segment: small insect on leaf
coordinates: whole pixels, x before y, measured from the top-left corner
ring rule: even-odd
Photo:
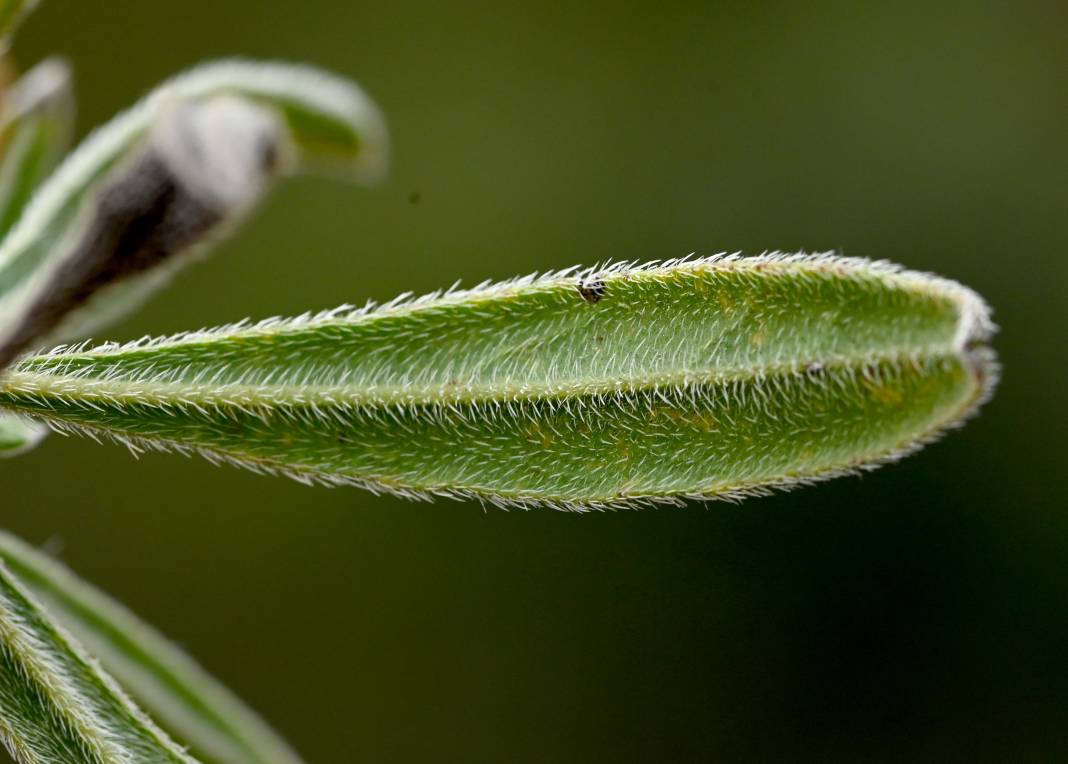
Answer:
[[[605,282],[601,279],[597,278],[588,278],[579,281],[578,289],[579,293],[585,301],[592,303],[597,303],[604,297],[606,290]]]
[[[974,292],[952,281],[879,263],[831,256],[769,255],[755,258],[719,257],[644,265],[618,264],[581,273],[572,270],[357,310],[346,308],[288,321],[273,320],[127,345],[67,350],[24,360],[0,380],[0,405],[41,417],[58,429],[113,438],[135,449],[176,450],[310,482],[356,485],[411,497],[469,497],[504,506],[550,506],[571,509],[604,508],[761,494],[872,467],[911,452],[974,412],[993,390],[998,369],[986,342],[993,330],[987,306]]]

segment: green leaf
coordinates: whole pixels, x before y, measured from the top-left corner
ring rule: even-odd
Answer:
[[[23,210],[32,193],[53,168],[68,144],[72,130],[73,104],[69,68],[61,59],[47,59],[20,78],[13,88],[4,93],[0,113],[0,146],[3,152],[0,158],[0,237],[6,235]],[[47,433],[46,427],[23,418],[0,414],[0,457],[15,456],[33,448]]]
[[[0,368],[33,343],[56,337],[80,337],[141,301],[193,255],[241,220],[278,174],[305,167],[337,169],[359,180],[372,180],[382,173],[386,157],[385,126],[374,104],[352,83],[308,67],[271,63],[227,61],[201,66],[168,82],[86,140],[45,183],[0,247]]]
[[[4,93],[0,118],[0,145],[3,153],[0,157],[0,237],[6,235],[23,211],[32,194],[53,169],[69,144],[72,132],[74,106],[69,66],[62,59],[51,58],[37,65],[19,79],[11,89]]]
[[[63,565],[11,535],[0,531],[0,557],[11,571],[42,601],[45,606],[161,723],[212,760],[229,764],[299,764],[300,759],[257,715],[177,647],[119,603],[83,581]]]
[[[877,263],[833,256],[772,256],[744,259],[727,257],[635,267],[619,264],[580,273],[574,270],[358,310],[344,309],[287,321],[275,320],[123,346],[63,350],[23,361],[0,384],[0,405],[40,416],[59,429],[113,438],[138,449],[176,450],[310,482],[357,485],[419,498],[435,495],[473,497],[496,504],[580,508],[750,495],[870,467],[909,452],[972,412],[993,388],[996,365],[983,343],[992,331],[987,308],[976,294],[954,282]]]
[[[194,762],[125,697],[120,689],[49,616],[12,576],[0,565],[0,736],[10,753],[20,764],[110,764],[118,762],[189,764]]]

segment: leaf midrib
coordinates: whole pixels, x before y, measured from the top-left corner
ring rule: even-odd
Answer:
[[[74,375],[14,371],[0,378],[0,397],[51,396],[90,401],[152,405],[194,403],[216,406],[289,407],[328,405],[374,408],[394,406],[465,405],[591,397],[675,388],[693,385],[718,386],[806,374],[815,362],[825,372],[883,364],[897,365],[959,355],[951,343],[939,343],[920,350],[902,348],[859,356],[839,356],[826,360],[795,360],[759,367],[741,367],[711,371],[675,371],[636,377],[620,382],[616,377],[585,381],[547,382],[416,387],[411,385],[366,386],[300,385],[267,385],[236,382],[215,384],[147,380],[95,378],[83,372]]]

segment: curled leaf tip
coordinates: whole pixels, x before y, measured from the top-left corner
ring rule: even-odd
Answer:
[[[157,159],[174,179],[174,183],[201,205],[211,209],[222,219],[246,208],[259,199],[279,163],[283,147],[282,129],[271,113],[243,99],[223,95],[201,101],[175,100],[162,108],[151,129],[149,142]]]
[[[139,103],[90,136],[40,188],[0,245],[0,369],[35,343],[82,335],[130,310],[167,280],[168,276],[223,233],[234,228],[280,174],[302,169],[341,170],[362,181],[384,167],[387,143],[384,123],[378,110],[354,83],[310,67],[269,62],[226,61],[202,65],[161,85]]]
[[[40,111],[44,108],[60,108],[68,112],[71,108],[71,87],[72,75],[69,63],[61,57],[50,57],[33,67],[16,82],[3,96],[2,120],[5,126],[24,118],[29,114]]]
[[[50,430],[44,425],[16,415],[0,412],[0,458],[17,456],[35,448]]]
[[[210,94],[237,94],[269,107],[280,114],[292,139],[295,150],[291,167],[345,174],[357,181],[371,183],[379,181],[388,169],[389,141],[385,118],[376,104],[352,81],[309,65],[229,59],[203,64],[177,77],[160,88],[158,97],[162,99],[174,95],[184,98],[198,99]]]

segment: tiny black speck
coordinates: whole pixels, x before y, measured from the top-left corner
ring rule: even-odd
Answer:
[[[590,303],[595,303],[604,297],[606,290],[606,286],[603,280],[598,279],[588,281],[584,280],[579,282],[578,287],[579,293],[584,300]]]

